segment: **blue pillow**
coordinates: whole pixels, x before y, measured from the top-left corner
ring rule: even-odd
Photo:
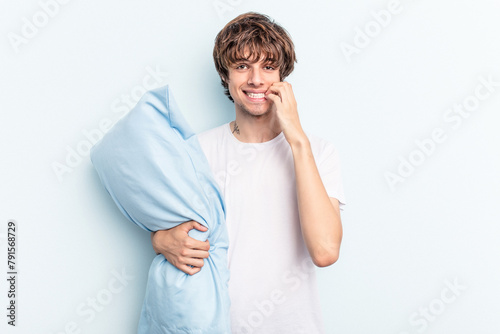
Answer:
[[[160,254],[153,259],[149,273],[145,297],[139,321],[138,334],[170,333],[215,334],[230,334],[230,324],[229,315],[230,301],[227,287],[229,276],[227,261],[228,237],[225,221],[225,211],[224,202],[196,135],[190,128],[180,112],[171,94],[169,87],[165,86],[145,93],[137,105],[112,128],[91,150],[91,160],[98,173],[102,183],[121,211],[129,220],[148,231],[168,229],[190,220],[195,220],[209,229],[205,233],[194,229],[189,232],[190,236],[200,241],[210,240],[209,258],[205,259],[201,271],[193,275],[188,275],[174,267]]]

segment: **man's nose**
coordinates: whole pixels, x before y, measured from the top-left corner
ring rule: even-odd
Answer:
[[[263,78],[260,69],[252,69],[249,73],[248,84],[251,85],[258,86],[263,84]]]

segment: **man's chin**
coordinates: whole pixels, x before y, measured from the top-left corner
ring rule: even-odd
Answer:
[[[243,109],[243,112],[248,115],[251,116],[256,117],[260,117],[268,115],[271,111],[270,107],[269,109],[265,110],[253,110]]]
[[[240,111],[241,109],[243,113],[248,115],[251,116],[258,117],[262,116],[267,115],[272,111],[272,106],[268,106],[267,108],[264,106],[261,107],[263,108],[247,108],[246,106],[242,105],[240,105]]]

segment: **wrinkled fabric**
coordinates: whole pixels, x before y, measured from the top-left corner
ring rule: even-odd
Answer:
[[[189,232],[190,236],[200,241],[210,240],[209,258],[205,259],[201,271],[191,276],[177,269],[160,254],[153,259],[149,273],[146,291],[138,327],[138,334],[182,333],[203,334],[230,334],[229,308],[230,304],[227,286],[229,278],[227,262],[228,234],[226,229],[224,201],[196,136],[183,117],[172,97],[169,87],[165,86],[145,93],[137,105],[112,128],[91,150],[91,159],[105,188],[123,214],[131,221],[148,232],[171,228],[190,220],[195,220],[208,228],[207,233],[194,229]]]

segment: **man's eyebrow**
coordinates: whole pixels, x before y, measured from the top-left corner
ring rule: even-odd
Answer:
[[[252,63],[259,62],[254,59],[252,57],[252,59],[245,57],[238,57],[234,59],[234,62],[250,62]],[[274,64],[278,62],[275,58],[273,58],[269,57],[261,60],[265,63],[270,63]]]
[[[278,60],[273,58],[268,58],[263,61],[266,63],[278,63]]]
[[[249,58],[241,57],[237,57],[236,59],[235,57],[235,62],[243,61],[245,62],[249,62],[250,60]]]

